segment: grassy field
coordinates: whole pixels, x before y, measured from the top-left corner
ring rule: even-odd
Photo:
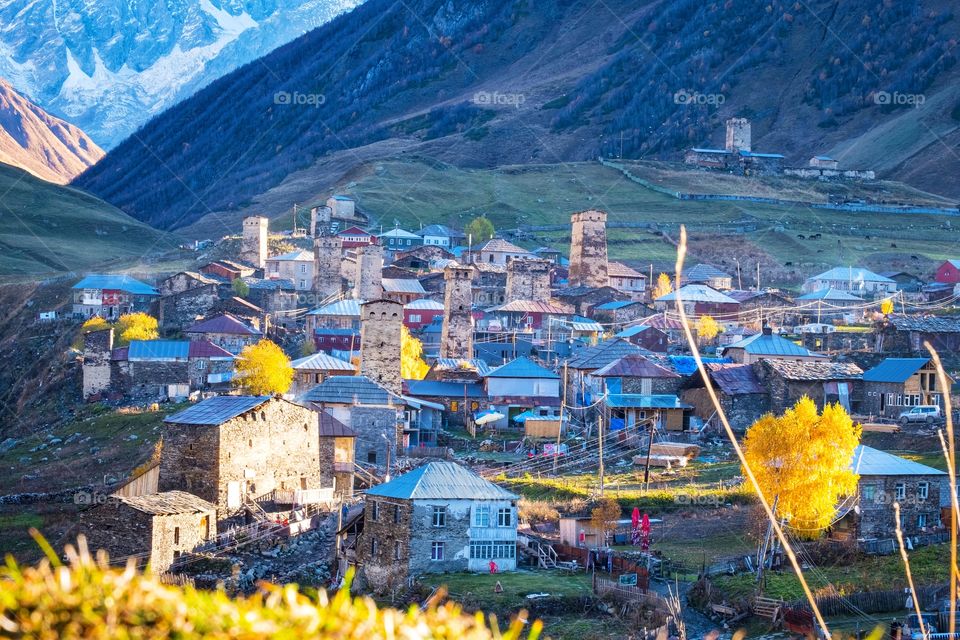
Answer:
[[[57,273],[123,266],[176,249],[175,237],[139,222],[109,204],[74,188],[51,184],[11,167],[0,165],[0,278],[5,280],[43,277]]]

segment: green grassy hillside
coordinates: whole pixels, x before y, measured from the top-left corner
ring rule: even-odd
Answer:
[[[0,279],[33,278],[72,271],[81,272],[95,268],[127,266],[143,258],[176,248],[175,238],[135,220],[118,209],[80,190],[45,182],[19,169],[0,164]]]

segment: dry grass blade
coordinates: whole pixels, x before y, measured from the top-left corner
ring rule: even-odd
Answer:
[[[944,408],[946,424],[947,438],[945,455],[947,460],[948,474],[952,508],[951,527],[951,566],[949,628],[950,638],[956,633],[957,582],[960,577],[957,572],[957,527],[959,514],[956,477],[956,454],[950,393],[951,385],[944,369],[939,355],[930,342],[925,341],[924,346],[930,354],[936,369],[939,387],[943,392]]]
[[[832,638],[826,623],[800,567],[797,557],[774,514],[769,503],[763,494],[756,478],[745,458],[711,382],[692,334],[691,326],[683,305],[680,292],[680,281],[687,245],[687,237],[685,225],[681,225],[676,264],[675,264],[677,287],[675,294],[675,302],[685,335],[711,401],[750,483],[760,502],[768,519],[788,558],[809,603],[812,611],[826,638]]]
[[[914,608],[918,618],[918,622],[922,637],[926,638],[927,634],[924,622],[912,576],[908,557],[904,543],[900,519],[900,506],[898,502],[894,502],[895,532],[904,566]]]

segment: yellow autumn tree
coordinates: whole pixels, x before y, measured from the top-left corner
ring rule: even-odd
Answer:
[[[411,335],[407,327],[402,325],[401,346],[401,375],[403,379],[409,379],[420,380],[424,378],[430,368],[422,358],[423,350],[422,342],[417,338]]]
[[[657,279],[657,282],[653,290],[652,295],[653,299],[659,298],[672,292],[673,290],[673,284],[671,278],[665,273],[660,273]]]
[[[894,303],[892,298],[887,298],[882,301],[880,309],[882,314],[887,315],[891,315],[894,311]]]
[[[294,372],[289,359],[278,345],[267,339],[262,339],[258,343],[246,346],[237,358],[235,384],[243,388],[248,393],[255,395],[266,395],[283,394],[288,391],[292,383]]]
[[[696,322],[696,328],[698,339],[703,343],[708,343],[718,336],[722,329],[715,319],[708,315],[701,315]]]
[[[158,323],[157,319],[143,312],[138,312],[121,315],[115,326],[116,338],[118,346],[128,345],[132,340],[151,340],[159,338]]]
[[[80,332],[71,345],[75,350],[82,350],[84,347],[84,336],[88,333],[107,329],[111,326],[106,320],[99,316],[92,316],[83,323],[81,327]]]
[[[771,505],[777,500],[776,513],[801,537],[814,538],[834,520],[839,500],[856,492],[858,475],[850,469],[855,447],[860,443],[861,426],[854,423],[841,404],[829,404],[819,414],[815,402],[805,396],[779,417],[769,413],[756,421],[747,431],[743,446],[745,460],[754,474],[765,497]]]
[[[608,536],[616,530],[617,523],[622,513],[621,507],[618,501],[613,498],[603,498],[598,505],[591,510],[591,524],[594,529],[601,533],[602,537],[601,543],[606,544]]]

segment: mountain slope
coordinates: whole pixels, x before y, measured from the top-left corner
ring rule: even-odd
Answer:
[[[217,78],[299,36],[352,6],[361,0],[174,0],[162,3],[149,0],[12,0],[0,4],[0,73],[47,110],[70,120],[88,132],[102,147],[111,148],[152,117]]]
[[[40,276],[69,272],[81,272],[92,269],[121,267],[176,247],[175,238],[133,219],[114,207],[82,191],[49,183],[16,168],[0,164],[0,239],[0,279],[23,278],[35,281]]]
[[[104,152],[80,129],[58,118],[52,116],[16,92],[4,79],[0,77],[0,162],[22,168],[43,179],[65,185],[80,173],[103,157]]]
[[[598,155],[677,159],[687,146],[720,143],[724,118],[741,114],[753,119],[754,149],[785,153],[792,164],[801,164],[908,112],[913,105],[880,103],[878,92],[936,97],[955,81],[956,38],[960,28],[946,0],[856,0],[703,2],[699,0],[614,0],[598,5],[585,0],[513,1],[418,0],[408,3],[372,0],[226,77],[159,116],[76,181],[138,218],[164,228],[180,228],[212,212],[256,208],[256,198],[291,179],[309,183],[311,168],[334,164],[343,172],[367,160],[414,152],[465,167],[584,160]],[[920,162],[940,145],[935,141],[915,150],[905,145],[885,151],[884,162]],[[949,120],[955,111],[944,99],[931,117]],[[876,147],[859,149],[867,169],[879,158]],[[925,177],[944,178],[934,163]],[[331,184],[315,184],[315,195]]]

